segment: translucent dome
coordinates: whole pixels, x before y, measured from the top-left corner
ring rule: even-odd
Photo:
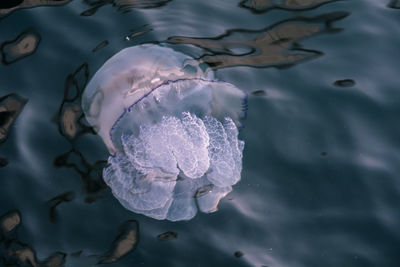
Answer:
[[[204,212],[216,211],[219,200],[232,190],[231,186],[240,180],[244,142],[238,139],[238,127],[245,111],[246,94],[231,84],[213,79],[211,72],[205,73],[193,59],[170,48],[154,45],[141,45],[122,50],[106,62],[96,73],[84,91],[82,104],[87,120],[99,134],[110,151],[109,164],[103,171],[104,180],[111,188],[114,195],[124,207],[134,212],[158,219],[179,220],[188,220],[195,216],[198,209]]]

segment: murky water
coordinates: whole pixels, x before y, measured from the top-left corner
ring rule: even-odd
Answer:
[[[2,0],[0,4],[0,182],[0,266],[91,266],[99,264],[114,266],[352,266],[398,266],[400,241],[398,204],[400,200],[400,129],[399,52],[400,3],[395,0],[376,1],[284,0],[212,1],[156,0],[53,0]],[[199,212],[193,220],[176,222],[157,220],[131,212],[123,208],[102,179],[102,170],[109,154],[101,139],[88,124],[81,109],[81,95],[88,81],[106,60],[122,49],[144,43],[163,44],[207,64],[214,70],[217,79],[231,83],[248,93],[248,113],[239,137],[245,142],[241,180],[219,204],[218,211],[208,214]]]

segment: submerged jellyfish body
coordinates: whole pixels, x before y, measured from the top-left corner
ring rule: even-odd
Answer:
[[[240,180],[244,142],[238,139],[238,127],[245,111],[245,93],[229,83],[214,80],[211,72],[204,72],[196,62],[190,57],[166,47],[154,45],[141,45],[122,50],[107,61],[96,73],[84,91],[82,104],[87,120],[101,137],[111,154],[108,160],[108,165],[103,171],[104,180],[111,188],[114,195],[126,209],[157,219],[167,219],[173,221],[188,220],[194,217],[198,209],[203,212],[214,212],[220,200],[232,190],[232,186]]]

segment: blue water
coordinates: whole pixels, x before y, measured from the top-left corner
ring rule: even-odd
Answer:
[[[305,266],[400,266],[400,217],[397,206],[400,201],[400,131],[399,48],[400,4],[391,0],[303,1],[186,1],[182,0],[162,1],[61,1],[52,6],[38,6],[38,1],[5,1],[0,8],[0,44],[2,55],[0,70],[0,98],[14,92],[28,101],[10,127],[7,139],[0,144],[0,157],[5,166],[0,168],[0,215],[17,209],[22,219],[14,233],[0,235],[1,266],[34,266],[33,261],[46,265],[45,259],[55,252],[63,252],[64,266],[93,266],[116,244],[120,227],[130,219],[129,229],[135,229],[137,236],[134,249],[109,266]],[[87,81],[106,60],[123,48],[145,43],[162,43],[207,63],[214,68],[217,78],[231,83],[247,92],[249,109],[240,138],[246,142],[243,158],[242,179],[220,203],[218,212],[208,214],[200,213],[190,221],[177,222],[159,221],[125,210],[102,181],[101,171],[109,154],[101,139],[91,131],[83,118],[70,121],[76,131],[68,132],[63,126],[64,113],[80,103],[79,95]],[[15,259],[17,245],[36,253],[31,262]],[[8,12],[5,5],[16,6],[17,2],[30,3],[31,7]],[[28,35],[29,45],[16,50],[16,43]],[[178,234],[161,241],[157,236],[168,231]]]

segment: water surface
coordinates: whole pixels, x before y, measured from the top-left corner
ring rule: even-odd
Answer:
[[[400,11],[398,1],[260,0],[236,1],[89,0],[61,1],[3,1],[0,5],[0,191],[1,265],[30,266],[89,266],[108,263],[112,266],[382,266],[398,266],[400,241],[398,204],[400,200],[400,155],[400,127],[398,116],[400,110],[398,34]],[[105,61],[123,48],[145,43],[162,43],[210,65],[219,79],[233,84],[248,93],[248,114],[240,138],[246,142],[241,180],[220,203],[218,212],[198,215],[190,221],[177,222],[159,221],[125,210],[113,196],[102,180],[101,173],[108,155],[107,149],[86,122],[80,108],[80,96],[87,82]]]

